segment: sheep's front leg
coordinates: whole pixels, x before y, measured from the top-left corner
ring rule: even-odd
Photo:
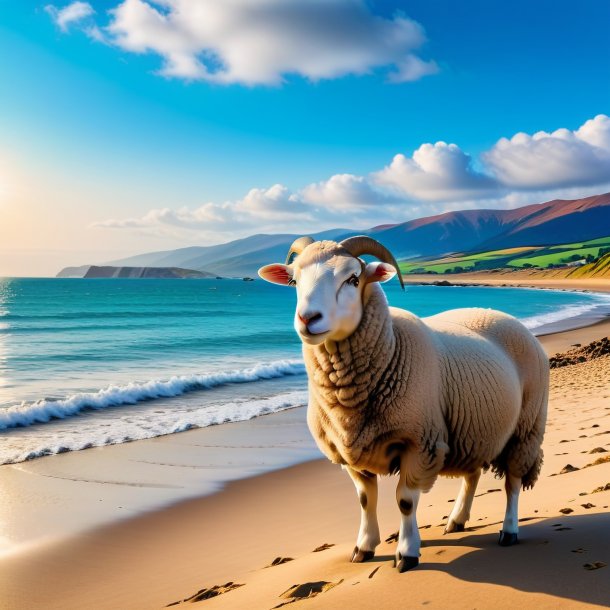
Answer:
[[[464,531],[466,522],[470,519],[470,513],[477,485],[481,474],[480,469],[475,472],[464,476],[459,494],[457,498],[445,529],[445,533],[459,532]]]
[[[345,468],[355,484],[361,508],[361,521],[356,546],[352,554],[351,562],[358,563],[366,561],[374,557],[376,547],[380,542],[379,528],[377,518],[377,501],[378,495],[377,476],[362,473],[346,466]]]
[[[518,501],[521,485],[521,478],[513,476],[507,473],[506,476],[505,486],[507,498],[507,506],[502,531],[500,532],[499,543],[502,546],[511,546],[518,543]]]
[[[416,513],[420,494],[420,490],[407,487],[406,481],[406,471],[404,461],[401,466],[399,482],[397,487],[396,496],[401,515],[401,523],[399,533],[398,543],[396,551],[396,566],[399,572],[404,572],[418,565],[420,552],[421,540],[416,519]]]

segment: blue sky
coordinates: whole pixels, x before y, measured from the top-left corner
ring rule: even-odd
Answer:
[[[364,2],[357,0],[238,0],[234,9],[208,0],[45,2],[0,0],[0,213],[4,211],[0,274],[47,274],[60,264],[93,262],[144,251],[218,242],[261,231],[296,231],[349,225],[362,227],[467,207],[509,207],[559,196],[573,197],[609,190],[610,175],[610,67],[607,34],[610,23],[610,4],[603,2],[510,2],[470,1]],[[529,137],[543,130],[548,137]],[[522,131],[529,136],[509,140]]]

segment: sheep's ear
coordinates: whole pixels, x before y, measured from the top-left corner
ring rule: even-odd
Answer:
[[[293,273],[291,267],[287,265],[277,263],[279,264],[271,264],[263,267],[258,270],[258,274],[262,279],[275,284],[284,285],[288,285],[292,278]]]
[[[395,276],[397,272],[394,266],[383,262],[373,262],[366,265],[364,273],[368,282],[386,282]]]

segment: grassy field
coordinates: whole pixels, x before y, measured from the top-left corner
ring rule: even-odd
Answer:
[[[413,259],[400,262],[401,271],[406,274],[413,273],[429,273],[443,274],[499,268],[547,268],[555,266],[563,266],[575,261],[586,260],[588,256],[590,261],[598,257],[601,249],[610,247],[610,236],[589,241],[549,246],[537,246],[513,248],[483,252],[456,254],[438,259]]]

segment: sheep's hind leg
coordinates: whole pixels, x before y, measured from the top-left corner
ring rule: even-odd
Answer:
[[[345,468],[355,484],[361,507],[361,521],[356,546],[352,554],[351,562],[358,563],[373,559],[376,548],[380,542],[379,528],[377,518],[377,503],[378,493],[377,476],[359,472],[348,467]]]
[[[464,531],[466,522],[470,519],[470,513],[476,489],[481,473],[480,469],[475,472],[464,476],[459,494],[444,531],[444,534]]]
[[[521,485],[521,478],[512,475],[508,472],[506,475],[505,487],[507,496],[507,504],[505,517],[499,539],[500,546],[511,546],[518,543],[518,501]]]
[[[407,487],[406,482],[406,472],[403,459],[403,465],[401,466],[400,477],[396,492],[397,502],[402,515],[396,552],[396,566],[399,572],[404,572],[415,567],[419,564],[419,560],[421,541],[416,519],[416,513],[420,494],[420,490]]]

